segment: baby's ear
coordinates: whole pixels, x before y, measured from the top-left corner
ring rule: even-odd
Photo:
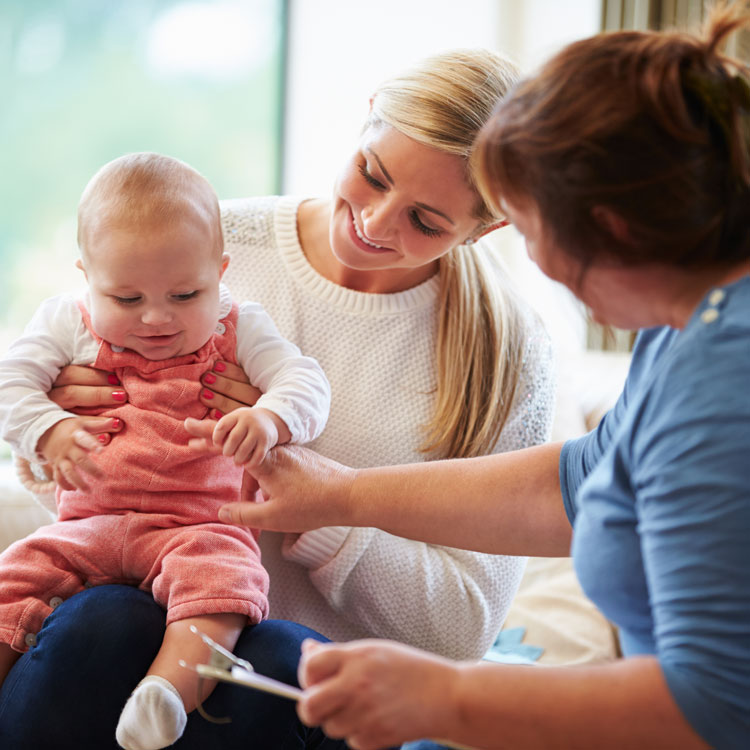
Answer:
[[[228,253],[223,253],[222,256],[221,265],[220,278],[222,277],[230,261],[230,257]]]
[[[77,259],[75,263],[76,267],[81,270],[84,274],[84,275],[87,280],[87,275],[86,270],[81,259]]]

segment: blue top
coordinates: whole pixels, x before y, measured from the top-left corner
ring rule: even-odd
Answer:
[[[750,276],[708,294],[682,331],[664,328],[644,330],[639,334],[624,392],[596,430],[563,446],[559,476],[566,510],[574,528],[572,554],[583,590],[619,628],[624,655],[656,654],[672,695],[690,724],[713,748],[750,748]]]

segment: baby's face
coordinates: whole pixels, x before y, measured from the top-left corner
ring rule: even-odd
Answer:
[[[128,348],[151,360],[160,360],[191,353],[200,348],[214,333],[219,317],[219,281],[228,262],[228,256],[217,253],[215,236],[208,225],[196,216],[195,220],[176,221],[165,227],[129,227],[124,225],[100,229],[91,233],[81,265],[86,274],[90,289],[92,326],[97,335],[114,345]]]

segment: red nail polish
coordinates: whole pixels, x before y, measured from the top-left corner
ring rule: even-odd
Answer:
[[[121,425],[121,420],[118,418],[113,418],[112,421],[112,427],[115,429],[120,429]]]
[[[99,441],[99,442],[103,444],[107,442],[108,438],[106,435],[105,435],[102,434],[97,436]]]
[[[226,366],[223,362],[219,361],[217,361],[214,365],[213,369],[218,372],[223,372],[226,370]]]
[[[118,385],[120,384],[119,380],[116,375],[112,374],[108,374],[107,378],[109,383],[112,385]]]
[[[126,399],[126,393],[123,391],[113,391],[111,395],[112,395],[113,400],[121,402],[124,402]]]
[[[220,411],[216,409],[215,408],[212,412],[212,417],[217,420],[222,418],[224,414]]]
[[[211,384],[215,383],[217,379],[216,376],[211,373],[206,373],[203,378],[203,382],[207,384]]]
[[[214,395],[210,390],[204,389],[202,396],[207,399],[213,399]]]

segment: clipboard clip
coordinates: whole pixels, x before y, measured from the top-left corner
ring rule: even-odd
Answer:
[[[238,667],[248,672],[253,672],[254,670],[251,664],[247,661],[238,657],[203,633],[194,625],[190,625],[190,631],[199,636],[204,643],[210,648],[210,654],[208,666],[230,673],[234,667]],[[189,666],[185,664],[181,660],[181,665]]]
[[[214,717],[206,711],[202,704],[201,696],[204,679],[221,680],[231,676],[234,668],[240,669],[244,672],[254,672],[253,667],[249,662],[236,656],[228,650],[200,631],[195,625],[191,625],[189,629],[203,641],[210,649],[209,664],[200,664],[193,666],[181,659],[179,665],[197,672],[199,678],[197,687],[196,708],[199,714],[205,719],[213,723],[224,724],[232,722],[231,717]]]
[[[180,666],[193,670],[199,677],[196,708],[201,716],[209,721],[222,724],[232,722],[230,717],[217,718],[212,716],[203,708],[201,698],[203,679],[210,679],[256,689],[293,700],[298,700],[302,693],[299,688],[256,673],[249,662],[236,656],[192,625],[189,630],[201,638],[211,651],[208,664],[189,665],[183,660],[179,661]]]

